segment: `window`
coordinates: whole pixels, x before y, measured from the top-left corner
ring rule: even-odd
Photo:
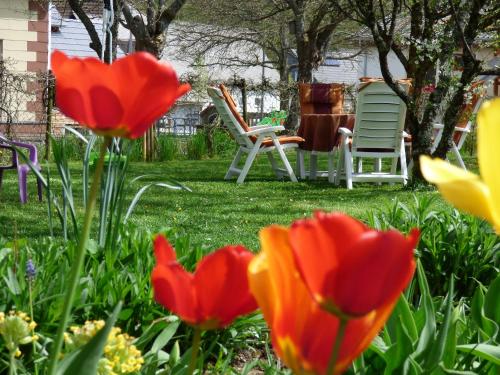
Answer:
[[[324,62],[323,65],[327,66],[340,67],[340,61],[336,59],[329,57],[327,57]]]

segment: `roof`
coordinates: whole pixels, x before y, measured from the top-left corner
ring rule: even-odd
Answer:
[[[50,10],[52,27],[51,36],[51,51],[56,50],[56,49],[65,52],[68,56],[83,57],[97,57],[96,53],[89,45],[91,41],[89,36],[82,22],[78,19],[63,18],[57,9],[54,5]],[[102,19],[99,17],[92,17],[91,19],[102,41]],[[117,56],[123,56],[125,55],[121,48],[118,47]]]
[[[82,8],[87,15],[92,16],[98,16],[102,14],[103,10],[104,4],[103,0],[80,0]],[[52,0],[52,4],[56,7],[59,13],[65,18],[71,18],[73,13],[69,4],[67,0]]]

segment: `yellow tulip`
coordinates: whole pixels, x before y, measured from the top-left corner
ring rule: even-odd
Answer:
[[[487,220],[493,225],[497,233],[500,234],[500,106],[500,98],[484,103],[478,114],[478,160],[480,172],[480,176],[452,165],[440,159],[432,159],[427,156],[421,156],[420,161],[421,170],[425,179],[437,185],[443,197],[459,209]]]

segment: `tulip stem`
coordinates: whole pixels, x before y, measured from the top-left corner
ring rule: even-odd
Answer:
[[[340,350],[341,344],[343,340],[348,321],[348,319],[343,318],[339,318],[339,325],[337,333],[332,351],[328,365],[326,375],[333,375]]]
[[[96,165],[85,212],[82,230],[72,264],[68,285],[65,296],[62,314],[55,339],[52,345],[51,352],[49,360],[48,375],[55,375],[58,361],[63,342],[64,333],[67,327],[71,312],[77,287],[84,261],[87,243],[91,228],[92,218],[94,211],[102,173],[104,164],[104,158],[108,147],[111,141],[111,137],[105,137],[101,147],[99,158]]]
[[[196,367],[196,364],[200,345],[201,337],[201,329],[197,328],[194,328],[194,333],[192,343],[191,353],[191,357],[189,367],[187,373],[188,375],[192,375]]]

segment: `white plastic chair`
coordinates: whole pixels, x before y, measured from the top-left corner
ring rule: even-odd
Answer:
[[[472,101],[463,109],[461,116],[468,116],[460,121],[460,118],[454,129],[454,133],[451,140],[452,142],[450,152],[452,152],[458,163],[465,171],[467,169],[461,156],[460,151],[468,135],[472,131],[472,127],[475,117],[483,101],[483,96],[474,94]],[[435,123],[433,127],[435,131],[435,135],[432,147],[432,152],[434,152],[438,145],[442,137],[444,125],[440,123]]]
[[[297,182],[297,178],[286,156],[284,151],[288,149],[296,149],[299,143],[304,141],[302,138],[294,136],[284,136],[278,137],[276,133],[284,130],[284,126],[270,126],[264,125],[249,127],[240,116],[235,107],[234,102],[226,91],[226,99],[221,90],[225,90],[221,85],[221,89],[211,87],[207,90],[222,120],[229,130],[238,144],[239,148],[225,176],[226,181],[234,175],[238,175],[237,183],[243,183],[257,155],[265,152],[278,179],[287,174],[292,182]],[[277,151],[284,165],[285,169],[279,168],[272,154],[275,149]],[[244,153],[249,154],[242,169],[237,168],[240,160]]]
[[[364,84],[360,90],[357,101],[355,125],[353,131],[346,128],[339,128],[342,138],[335,182],[339,185],[340,179],[346,179],[347,189],[352,189],[353,182],[361,181],[370,182],[401,182],[405,185],[408,177],[404,141],[404,124],[406,112],[406,107],[404,103],[391,89],[385,82],[371,82],[368,84]],[[361,160],[365,158],[374,159],[374,172],[363,172]],[[382,158],[392,158],[390,172],[382,172]],[[354,158],[358,159],[358,169],[354,169]],[[401,166],[400,173],[397,173],[398,158]]]

